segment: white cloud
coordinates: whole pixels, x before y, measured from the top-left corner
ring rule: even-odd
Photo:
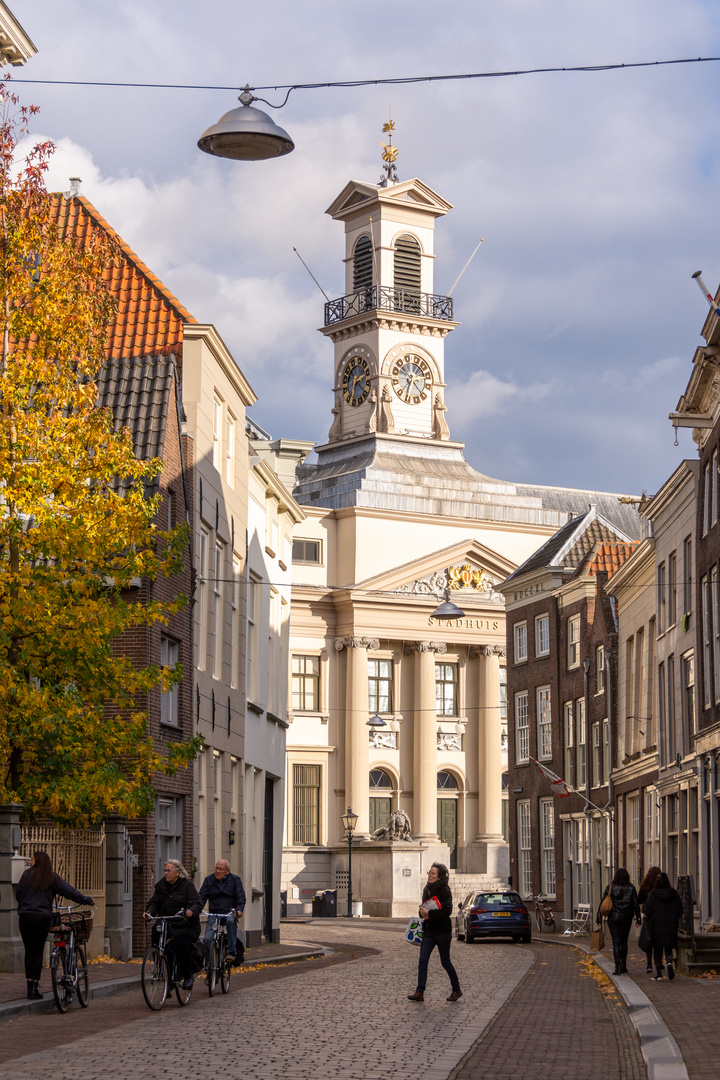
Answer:
[[[486,417],[506,416],[514,409],[529,404],[536,404],[547,398],[553,391],[552,383],[537,383],[521,386],[512,381],[504,381],[487,371],[479,370],[474,372],[464,382],[450,384],[446,391],[446,399],[450,421],[463,431],[472,423]]]

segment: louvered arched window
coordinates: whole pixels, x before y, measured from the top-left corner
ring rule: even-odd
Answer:
[[[360,237],[355,247],[353,263],[353,289],[356,291],[372,287],[372,244],[370,238],[366,235]]]
[[[394,287],[413,293],[419,293],[421,288],[421,250],[419,242],[415,237],[406,234],[399,237],[395,242],[394,257]]]

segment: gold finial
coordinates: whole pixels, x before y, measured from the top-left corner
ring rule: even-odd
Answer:
[[[380,180],[381,186],[386,186],[389,182],[394,183],[399,182],[399,178],[395,166],[399,151],[397,147],[392,145],[393,132],[395,128],[395,122],[390,118],[382,127],[382,132],[389,135],[389,143],[381,142],[382,150],[382,158],[385,163]]]

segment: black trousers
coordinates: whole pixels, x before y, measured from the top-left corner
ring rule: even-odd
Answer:
[[[614,960],[616,968],[622,970],[626,968],[627,964],[628,938],[633,919],[632,913],[628,916],[620,916],[611,911],[607,921],[612,940]]]
[[[186,935],[182,934],[172,938],[168,938],[166,946],[167,951],[175,954],[177,967],[177,973],[180,980],[184,980],[194,974],[194,960],[191,949],[192,944],[195,939]]]
[[[30,914],[24,915],[20,914],[19,919],[19,927],[25,950],[25,972],[27,980],[40,981],[44,948],[48,935],[51,922],[51,917]]]
[[[656,970],[657,974],[661,973],[663,965],[662,966],[663,952],[664,952],[666,961],[672,962],[673,958],[673,949],[670,947],[654,946],[653,951]]]
[[[421,942],[418,969],[417,991],[424,992],[427,980],[428,963],[433,950],[437,946],[441,962],[450,979],[452,990],[460,990],[458,977],[450,958],[450,950],[452,938],[451,933],[434,936],[425,933]]]

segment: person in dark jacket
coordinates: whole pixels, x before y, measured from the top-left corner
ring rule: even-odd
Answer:
[[[640,905],[642,913],[645,914],[644,906],[650,894],[655,887],[661,871],[660,867],[656,866],[651,866],[645,875],[640,885],[638,892],[638,901]],[[651,974],[653,969],[652,965],[653,951],[652,946],[645,951],[646,959],[646,973]]]
[[[452,896],[449,884],[448,870],[443,864],[433,863],[429,870],[427,884],[423,891],[419,915],[423,922],[423,930],[418,967],[418,979],[416,991],[407,997],[412,1001],[423,1001],[427,978],[428,963],[433,950],[437,946],[441,962],[450,979],[452,992],[446,1000],[456,1002],[462,995],[457,974],[450,958],[450,950],[452,938],[452,926],[450,917],[452,912]]]
[[[79,904],[94,904],[93,898],[80,893],[61,878],[54,872],[50,858],[45,851],[36,851],[16,887],[16,893],[19,927],[25,950],[25,969],[27,984],[27,998],[33,1000],[44,997],[39,990],[43,953],[52,919],[53,899],[58,895]]]
[[[612,901],[612,909],[607,918],[608,928],[612,937],[615,967],[614,974],[627,974],[627,953],[629,932],[634,915],[638,927],[642,922],[636,889],[630,882],[628,872],[623,868],[618,868],[610,884],[605,889],[601,902],[609,894]],[[600,924],[602,918],[599,906],[595,923]]]
[[[665,952],[668,979],[673,980],[675,975],[673,963],[673,949],[677,946],[679,922],[683,912],[682,900],[676,890],[672,888],[666,873],[659,873],[655,887],[645,903],[644,912],[649,920],[656,972],[654,978],[657,982],[663,978],[662,956]]]
[[[164,864],[164,878],[157,883],[153,895],[148,903],[145,917],[183,916],[184,921],[168,922],[167,939],[167,949],[176,955],[178,973],[184,989],[191,989],[194,982],[194,960],[191,946],[200,936],[200,924],[199,913],[202,907],[198,893],[179,860],[171,859]]]
[[[220,859],[216,864],[214,873],[206,877],[199,892],[199,897],[203,908],[207,902],[209,911],[215,914],[224,913],[228,916],[225,921],[227,928],[227,949],[226,960],[231,963],[235,960],[237,945],[237,920],[242,918],[246,902],[246,898],[242,882],[239,876],[231,874],[228,860]],[[206,946],[210,946],[214,931],[215,917],[210,915],[207,921],[204,939]]]

